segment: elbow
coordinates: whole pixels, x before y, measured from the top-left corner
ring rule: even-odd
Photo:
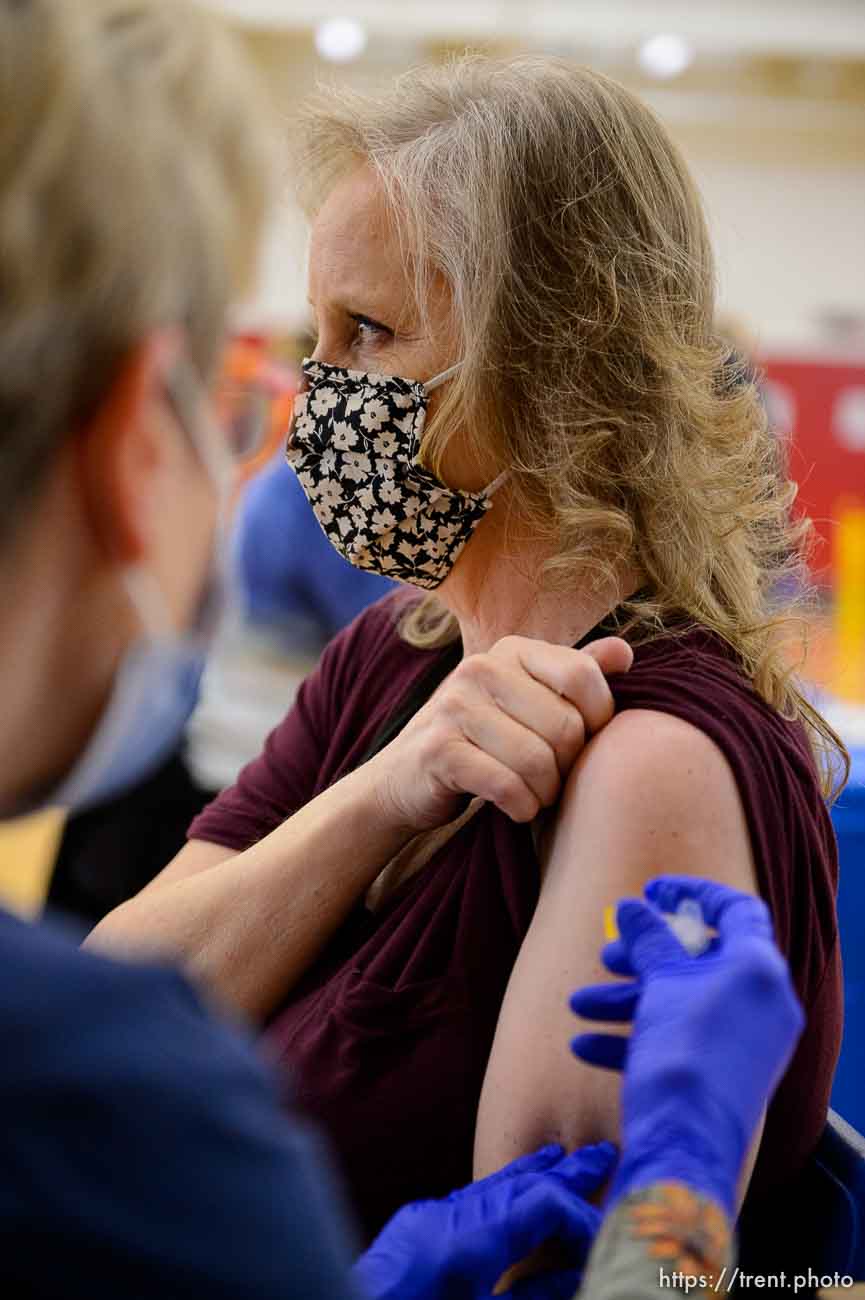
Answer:
[[[141,905],[138,898],[134,898],[115,908],[104,917],[85,938],[81,946],[85,949],[122,960],[170,959],[176,960],[183,955],[175,950],[167,940],[165,930],[158,922],[158,918],[145,915],[147,909]]]

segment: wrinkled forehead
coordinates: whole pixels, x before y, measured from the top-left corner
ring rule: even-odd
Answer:
[[[380,183],[370,168],[361,167],[341,180],[329,194],[312,223],[309,254],[309,292],[313,303],[349,300],[366,301],[371,312],[373,299],[383,306],[402,307],[412,298],[410,274],[393,217],[387,205]]]

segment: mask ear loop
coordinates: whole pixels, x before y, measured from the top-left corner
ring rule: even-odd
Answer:
[[[483,494],[487,499],[492,498],[505,481],[510,477],[510,470],[504,470],[484,489]]]
[[[463,361],[460,361],[426,382],[424,386],[427,392],[432,391],[454,375],[463,366]],[[490,500],[510,475],[510,470],[504,470],[483,491],[481,495]]]
[[[454,375],[462,366],[464,362],[460,361],[426,382],[424,387],[428,393],[432,391]]]

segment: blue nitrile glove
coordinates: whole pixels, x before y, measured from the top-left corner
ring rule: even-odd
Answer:
[[[607,945],[601,957],[615,974],[637,976],[632,983],[599,985],[578,990],[571,999],[572,1009],[584,1018],[609,1022],[634,1020],[631,1038],[599,1033],[580,1034],[572,1042],[574,1053],[588,1063],[624,1070],[622,1101],[622,1160],[614,1178],[608,1204],[657,1180],[678,1180],[711,1197],[734,1218],[736,1188],[742,1164],[764,1108],[787,1066],[805,1022],[787,967],[775,944],[770,916],[763,901],[713,882],[667,876],[651,881],[644,890],[649,903],[629,899],[619,903],[617,917],[620,938]],[[685,897],[699,902],[705,922],[719,932],[703,956],[689,956],[659,914],[672,913]]]
[[[444,1199],[411,1203],[397,1212],[352,1270],[361,1294],[376,1300],[486,1300],[504,1271],[553,1236],[572,1249],[576,1271],[545,1277],[545,1296],[556,1297],[559,1282],[571,1288],[561,1295],[573,1295],[583,1263],[600,1222],[599,1212],[582,1198],[599,1189],[612,1168],[616,1150],[609,1142],[583,1148],[566,1157],[561,1146],[550,1146],[515,1161],[489,1177],[450,1194]],[[532,1293],[518,1286],[510,1295],[525,1297]]]

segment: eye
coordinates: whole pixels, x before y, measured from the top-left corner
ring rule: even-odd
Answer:
[[[350,313],[350,318],[357,324],[357,341],[363,344],[381,342],[393,338],[393,331],[382,323],[359,313]]]

